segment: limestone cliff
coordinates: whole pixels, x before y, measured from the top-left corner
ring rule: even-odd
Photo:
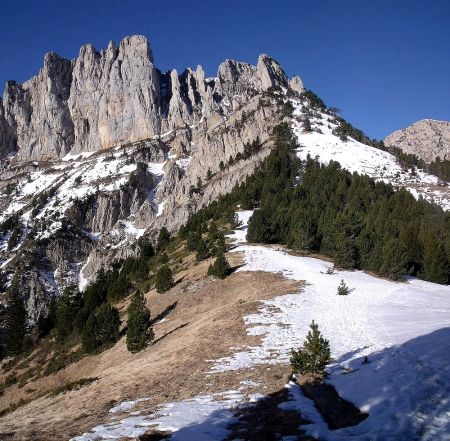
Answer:
[[[58,296],[65,286],[76,282],[82,289],[99,269],[137,252],[136,242],[143,234],[154,240],[162,225],[174,232],[188,219],[189,215],[231,189],[253,171],[270,150],[272,128],[281,121],[282,89],[298,96],[304,89],[299,76],[289,81],[278,62],[262,54],[255,65],[229,60],[220,64],[216,78],[206,78],[202,66],[179,73],[175,70],[163,73],[154,66],[152,52],[145,37],[135,36],[123,39],[118,46],[111,42],[107,49],[99,52],[91,45],[83,46],[77,59],[70,61],[52,53],[45,55],[44,66],[36,77],[22,84],[11,82],[7,84],[0,107],[0,277],[10,283],[18,283],[28,306],[30,321],[35,322],[53,296]],[[259,140],[259,151],[242,159],[229,161],[243,155],[246,144]]]
[[[288,87],[288,80],[280,65],[267,55],[261,55],[256,66],[229,60],[220,65],[217,77],[207,80],[200,65],[195,70],[187,69],[179,75],[176,70],[162,74],[154,65],[152,52],[146,38],[142,36],[131,36],[123,39],[117,47],[112,41],[106,50],[98,51],[90,44],[83,46],[77,59],[70,61],[52,53],[46,54],[43,67],[37,76],[22,84],[7,82],[0,111],[0,159],[13,151],[17,152],[15,161],[58,159],[69,153],[75,153],[97,151],[128,142],[134,142],[163,134],[174,129],[193,125],[214,114],[226,115],[245,103],[247,99],[275,85]],[[291,85],[296,92],[301,92],[303,86],[299,78],[293,78]]]
[[[404,129],[398,130],[385,138],[384,143],[388,146],[400,147],[404,152],[414,154],[428,163],[432,163],[438,156],[441,160],[445,159],[450,160],[450,122],[427,119],[416,122]]]

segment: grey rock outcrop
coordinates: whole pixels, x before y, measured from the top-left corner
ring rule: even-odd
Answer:
[[[15,147],[11,144],[15,137],[19,157],[23,160],[36,159],[43,160],[54,159],[64,155],[72,148],[74,139],[72,119],[67,105],[72,79],[72,62],[53,53],[47,53],[44,59],[44,66],[37,76],[22,84],[11,81],[7,83],[3,98],[3,104],[6,120],[10,128],[10,134],[6,136],[6,146],[0,150],[10,151]],[[11,136],[11,129],[14,134],[16,136]]]
[[[404,129],[398,130],[385,138],[384,143],[388,146],[393,146],[401,148],[404,152],[414,154],[428,163],[433,162],[438,156],[441,160],[445,159],[450,160],[450,122],[426,119],[417,122]]]
[[[100,150],[125,142],[130,142],[151,137],[159,132],[159,74],[153,64],[153,57],[146,38],[141,36],[125,37],[117,48],[111,41],[106,51],[97,52],[91,44],[83,46],[73,68],[73,76],[68,103],[74,126],[75,137],[72,152]]]
[[[102,268],[108,268],[114,260],[134,255],[138,252],[137,239],[145,234],[153,241],[162,225],[174,232],[196,211],[244,180],[270,151],[272,128],[280,122],[279,99],[267,91],[273,87],[291,88],[296,93],[303,92],[303,85],[298,76],[289,81],[279,64],[267,55],[261,55],[256,66],[231,60],[221,63],[216,77],[206,78],[202,68],[186,69],[180,74],[175,70],[162,73],[154,66],[152,53],[145,36],[126,37],[118,46],[111,42],[107,49],[99,52],[91,45],[82,46],[77,60],[69,61],[52,53],[46,55],[43,68],[36,77],[22,84],[11,82],[6,87],[0,107],[0,160],[15,152],[14,158],[0,162],[0,221],[6,221],[5,234],[0,234],[0,257],[3,271],[9,280],[20,276],[20,285],[29,309],[31,321],[35,322],[53,295],[59,295],[68,284],[77,283],[82,287]],[[246,145],[258,140],[260,144],[258,152],[243,156]],[[22,271],[19,266],[25,256],[39,256]]]
[[[83,46],[77,59],[70,61],[52,53],[46,54],[43,67],[37,76],[22,84],[11,82],[7,84],[0,109],[0,160],[13,151],[17,151],[15,163],[30,160],[49,160],[64,157],[67,153],[76,154],[82,152],[98,151],[122,144],[155,137],[177,129],[199,124],[207,117],[215,114],[226,115],[242,106],[250,98],[274,86],[290,87],[300,93],[304,87],[297,76],[289,82],[279,63],[266,55],[260,55],[256,66],[231,60],[227,60],[219,66],[217,78],[206,79],[203,69],[199,66],[194,70],[188,68],[180,74],[175,70],[162,74],[154,65],[152,52],[146,38],[142,36],[131,36],[123,39],[117,47],[112,41],[106,50],[98,51],[90,44]]]

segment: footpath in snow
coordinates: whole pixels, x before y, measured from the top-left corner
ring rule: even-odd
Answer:
[[[248,220],[253,212],[245,211],[237,213],[243,225],[230,236],[238,246],[234,251],[243,254],[246,264],[237,271],[264,271],[281,273],[288,278],[305,282],[304,287],[298,292],[264,301],[257,313],[244,317],[248,334],[261,336],[261,346],[240,348],[233,356],[217,360],[209,373],[249,369],[259,364],[288,363],[291,349],[296,348],[303,342],[313,318],[330,343],[333,357],[329,380],[342,396],[370,414],[367,419],[355,427],[330,431],[310,400],[303,396],[300,388],[292,383],[287,384],[292,399],[280,406],[286,409],[295,409],[313,423],[302,427],[308,434],[324,440],[341,441],[352,439],[363,441],[388,440],[428,440],[445,441],[450,439],[450,287],[413,279],[401,284],[374,277],[359,271],[342,271],[326,274],[332,264],[317,259],[289,255],[285,250],[247,244],[245,239]],[[166,404],[151,415],[132,414],[122,419],[116,418],[75,440],[111,439],[142,434],[151,426],[163,430],[173,431],[172,440],[220,440],[226,436],[228,424],[234,421],[233,407],[245,405],[243,394],[238,390],[196,397],[177,403]],[[337,296],[337,286],[342,278],[352,290],[348,296]],[[128,410],[133,407],[133,403],[126,402]],[[363,363],[365,355],[370,362]]]

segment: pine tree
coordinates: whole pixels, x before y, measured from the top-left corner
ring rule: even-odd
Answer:
[[[143,295],[140,291],[136,291],[128,308],[128,316],[126,340],[127,344],[127,348],[130,352],[135,353],[144,349],[154,338],[154,334],[151,328],[150,312],[145,305],[146,301]]]
[[[423,268],[424,278],[432,282],[437,283],[444,284],[448,283],[450,274],[450,268],[443,245],[437,241],[436,236],[431,235],[427,239],[424,247]]]
[[[163,293],[169,290],[173,285],[174,284],[172,272],[170,268],[167,265],[163,265],[158,271],[156,275],[155,282],[155,286],[158,293]]]
[[[166,227],[162,227],[159,233],[159,235],[157,241],[156,250],[159,254],[160,253],[165,250],[169,243],[171,238],[169,233]]]
[[[348,295],[350,292],[350,290],[345,283],[343,279],[341,279],[341,281],[338,287],[337,292],[338,295]]]
[[[198,244],[197,246],[196,259],[199,262],[209,257],[209,250],[207,245],[205,241],[201,240]]]
[[[97,311],[89,316],[82,334],[82,347],[85,352],[89,353],[104,345],[109,345],[116,342],[119,337],[120,320],[118,310],[114,307],[105,303],[99,307]]]
[[[291,363],[292,369],[294,373],[298,373],[302,375],[308,374],[325,375],[325,369],[331,358],[330,346],[328,341],[324,338],[319,330],[318,326],[313,320],[310,326],[310,330],[307,335],[304,345],[298,351],[292,350]]]
[[[21,353],[24,348],[25,339],[27,330],[27,314],[24,303],[19,293],[17,286],[15,285],[11,287],[9,294],[9,300],[6,308],[5,327],[5,333],[4,337],[5,341],[5,349],[6,355],[17,355]]]
[[[98,347],[97,332],[97,322],[94,313],[92,313],[86,322],[82,335],[82,347],[84,352],[89,353],[93,352]]]
[[[72,321],[74,317],[72,309],[71,300],[72,292],[70,288],[66,288],[63,292],[58,302],[56,314],[56,321],[55,325],[56,336],[56,340],[61,343],[65,341],[69,336],[72,332]]]
[[[231,269],[229,264],[223,253],[216,258],[216,259],[214,263],[209,266],[208,271],[208,275],[210,276],[214,276],[219,278],[222,279],[226,278],[230,273]]]

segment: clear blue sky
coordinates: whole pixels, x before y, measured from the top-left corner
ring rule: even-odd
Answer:
[[[307,87],[316,92],[328,105],[338,107],[345,118],[372,137],[380,138],[421,118],[450,120],[450,0],[309,0],[266,1],[262,0],[156,1],[136,0],[14,1],[0,0],[0,85],[11,79],[22,82],[38,72],[45,52],[54,51],[65,57],[75,58],[82,43],[92,42],[97,49],[105,48],[110,40],[119,41],[124,35],[143,34],[149,38],[157,67],[164,70],[202,64],[208,76],[214,75],[220,62],[229,57],[255,64],[258,54],[265,52],[276,58],[290,75],[299,74]]]

